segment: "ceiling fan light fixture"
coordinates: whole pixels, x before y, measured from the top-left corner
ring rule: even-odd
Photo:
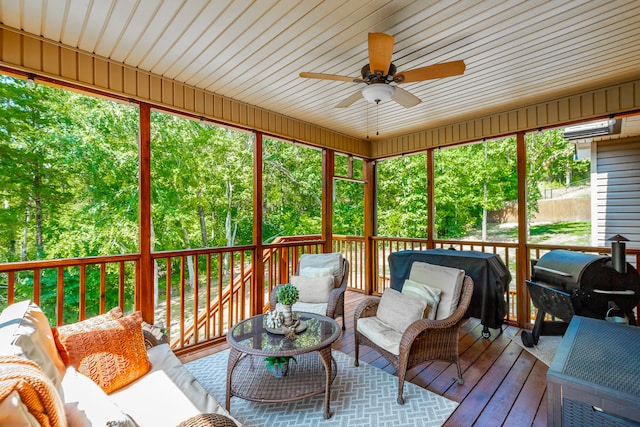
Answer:
[[[362,88],[361,93],[364,98],[369,102],[374,103],[378,103],[387,101],[391,99],[395,91],[395,87],[385,83],[374,83],[366,86]]]

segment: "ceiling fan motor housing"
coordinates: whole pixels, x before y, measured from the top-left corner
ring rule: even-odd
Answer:
[[[387,74],[383,76],[372,73],[370,69],[370,65],[366,64],[362,67],[361,72],[362,77],[364,81],[368,84],[377,83],[387,83],[393,81],[393,77],[397,70],[396,66],[392,63],[391,63]]]

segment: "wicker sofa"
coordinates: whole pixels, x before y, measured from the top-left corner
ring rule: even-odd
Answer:
[[[32,425],[73,426],[114,426],[240,425],[197,381],[181,363],[166,343],[147,348],[150,343],[156,344],[156,339],[147,333],[145,338],[139,313],[125,316],[117,309],[76,324],[52,329],[42,311],[29,300],[9,305],[0,315],[0,426]],[[206,418],[201,414],[217,414]],[[121,334],[132,333],[129,337]]]

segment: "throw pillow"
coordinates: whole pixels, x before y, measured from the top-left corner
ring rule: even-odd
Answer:
[[[20,356],[33,361],[37,363],[45,374],[53,383],[58,388],[66,369],[56,347],[53,336],[52,330],[45,315],[39,307],[31,301],[27,300],[8,306],[0,316],[0,354],[10,356]]]
[[[388,325],[398,332],[402,333],[414,322],[423,318],[423,314],[426,306],[426,301],[403,294],[391,288],[386,288],[383,293],[377,311],[376,317],[381,321]]]
[[[98,426],[119,427],[135,427],[136,425],[130,417],[123,413],[117,405],[110,400],[108,395],[93,381],[70,366],[67,370],[62,382],[62,388],[64,400],[65,413],[68,427],[82,427],[92,425]]]
[[[331,290],[334,289],[334,283],[333,276],[329,275],[330,276],[314,277],[291,276],[290,281],[298,290],[299,294],[299,301],[307,303],[324,303],[328,302]]]
[[[457,308],[462,288],[465,273],[464,270],[421,262],[413,262],[409,279],[420,283],[424,283],[442,290],[435,318],[441,320],[450,316]]]
[[[59,334],[64,335],[69,335],[93,330],[98,325],[102,323],[124,317],[120,307],[115,307],[102,315],[98,315],[82,321],[53,328],[53,334],[55,338]],[[60,344],[60,340],[56,339],[55,342],[61,358],[65,365],[69,366],[69,355],[65,347]]]
[[[440,299],[441,289],[429,286],[429,285],[421,283],[408,279],[406,279],[403,285],[401,293],[407,295],[425,300],[427,304],[423,317],[428,319],[435,320],[437,309]]]
[[[150,364],[146,350],[141,326],[142,320],[141,313],[137,312],[128,316],[95,324],[91,330],[75,327],[71,328],[68,333],[64,327],[57,328],[55,335],[59,347],[63,347],[69,356],[69,364],[98,384],[108,394],[132,382],[148,372],[150,368]]]

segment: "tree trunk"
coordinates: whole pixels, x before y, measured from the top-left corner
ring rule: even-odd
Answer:
[[[192,289],[194,282],[194,265],[193,256],[187,256],[188,274],[189,274],[188,281],[188,286]],[[186,248],[191,248],[189,236],[184,224],[180,220],[180,225],[183,232],[183,236]]]
[[[227,179],[226,186],[227,210],[225,222],[225,230],[226,246],[233,246],[235,237],[235,231],[232,230],[232,206],[233,190],[233,186],[230,180],[231,179]],[[229,257],[228,253],[225,253],[224,258],[224,267],[227,271],[229,264]]]
[[[154,275],[153,273],[154,289],[154,307],[157,308],[159,304],[159,280],[158,263],[156,259],[153,259],[153,267]],[[150,247],[151,252],[154,252],[155,230],[154,232],[153,220],[154,219],[150,218],[150,231],[151,249]],[[166,292],[170,292],[169,288]],[[166,308],[169,310],[169,307]]]
[[[34,180],[34,185],[35,189],[34,196],[35,210],[36,232],[36,256],[38,260],[44,258],[44,252],[42,232],[42,206],[40,194],[41,186],[41,179],[40,175],[37,171]]]
[[[21,261],[26,261],[27,259],[28,249],[27,244],[28,246],[28,224],[30,220],[30,216],[29,209],[27,206],[25,217],[25,224],[23,230],[22,248],[21,253]]]
[[[206,221],[205,214],[204,210],[202,206],[198,206],[198,213],[200,222],[200,226],[202,239],[202,243],[203,247],[208,247],[208,239],[206,227]]]

